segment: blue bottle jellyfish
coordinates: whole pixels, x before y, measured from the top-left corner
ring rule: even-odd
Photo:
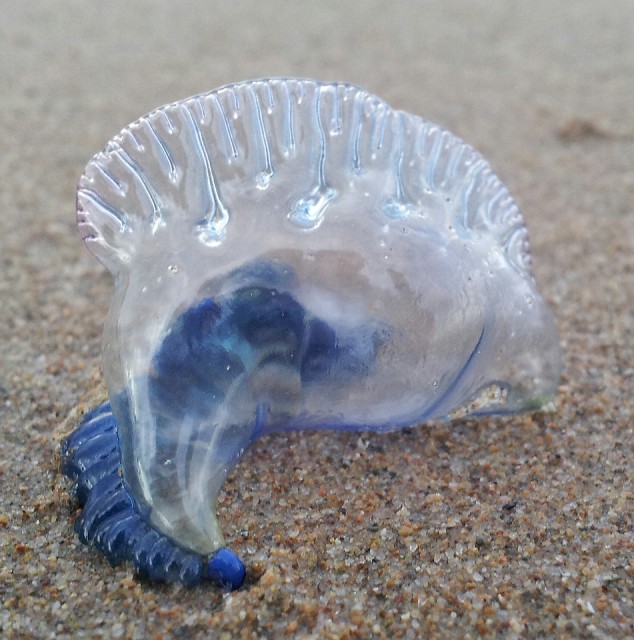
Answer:
[[[114,275],[116,290],[104,331],[104,368],[110,400],[87,415],[63,446],[63,470],[77,482],[77,494],[84,507],[75,527],[81,539],[100,549],[113,565],[126,560],[152,579],[193,585],[207,578],[230,590],[241,586],[245,566],[226,546],[216,515],[216,498],[227,475],[247,447],[260,436],[273,431],[315,428],[387,431],[433,419],[540,409],[554,398],[561,369],[558,336],[550,313],[534,285],[524,221],[510,194],[479,153],[452,134],[416,116],[395,109],[355,86],[298,79],[271,79],[235,84],[162,107],[128,126],[88,163],[77,190],[78,229],[87,247]]]

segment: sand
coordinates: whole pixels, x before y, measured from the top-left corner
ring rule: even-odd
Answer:
[[[594,3],[568,1],[328,2],[315,3],[95,2],[4,3],[0,20],[0,423],[0,636],[7,638],[367,638],[434,638],[519,637],[623,638],[634,636],[634,444],[632,386],[634,375],[634,4],[629,0]],[[121,127],[154,107],[228,82],[269,75],[296,75],[358,83],[396,107],[415,112],[456,132],[483,152],[518,200],[529,227],[537,282],[556,317],[564,350],[565,368],[555,413],[421,426],[391,435],[314,433],[272,436],[258,443],[243,459],[221,496],[220,515],[229,543],[250,567],[245,587],[228,596],[209,586],[193,589],[149,584],[136,578],[130,566],[112,569],[99,554],[79,544],[71,529],[77,506],[57,468],[55,428],[67,419],[75,420],[103,394],[99,338],[112,291],[110,275],[84,250],[74,228],[74,188],[85,163]]]

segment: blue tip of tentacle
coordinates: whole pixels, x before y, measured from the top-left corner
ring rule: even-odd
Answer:
[[[116,422],[109,403],[106,402],[87,414],[78,429],[65,440],[61,447],[62,471],[76,482],[77,497],[84,508],[75,523],[75,530],[83,543],[91,544],[101,551],[113,567],[126,560],[131,561],[140,575],[162,582],[179,582],[187,586],[195,586],[203,580],[212,581],[222,588],[230,590],[240,588],[246,574],[244,565],[234,553],[225,548],[217,550],[209,559],[181,548],[170,539],[154,529],[145,519],[138,503],[129,492],[121,472],[121,456]]]
[[[234,590],[240,587],[244,580],[246,574],[246,570],[244,564],[236,554],[227,548],[220,548],[214,554],[207,563],[205,570],[205,575],[225,589],[228,590]]]

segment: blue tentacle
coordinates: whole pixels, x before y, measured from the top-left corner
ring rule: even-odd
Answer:
[[[208,559],[182,548],[150,526],[147,522],[138,503],[130,493],[122,477],[121,458],[116,422],[108,401],[86,415],[78,429],[62,444],[62,471],[76,482],[78,498],[83,507],[74,527],[82,542],[93,545],[103,553],[113,567],[126,560],[132,561],[139,574],[162,582],[180,582],[187,586],[194,586],[207,578],[227,590],[240,588],[245,576],[245,567],[236,554],[225,548],[219,549]]]

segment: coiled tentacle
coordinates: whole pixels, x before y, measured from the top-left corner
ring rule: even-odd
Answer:
[[[187,586],[195,586],[206,578],[226,589],[238,589],[246,576],[244,565],[234,553],[224,547],[207,558],[185,550],[149,525],[140,505],[130,493],[122,474],[120,448],[116,421],[108,401],[86,414],[79,428],[62,443],[62,471],[76,482],[76,494],[84,508],[74,524],[81,542],[93,545],[104,554],[113,567],[126,560],[132,561],[138,573],[157,581],[180,582]]]

